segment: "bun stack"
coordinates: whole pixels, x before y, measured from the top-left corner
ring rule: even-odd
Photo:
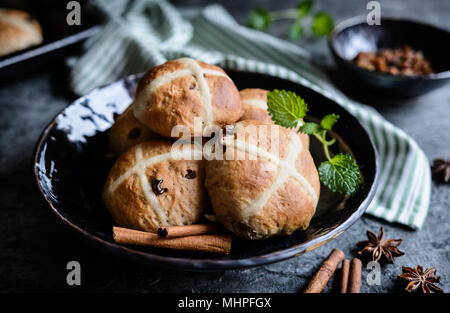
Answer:
[[[161,227],[193,224],[199,222],[210,202],[218,221],[235,235],[248,239],[260,239],[278,235],[287,235],[298,229],[306,229],[315,211],[320,191],[318,174],[308,148],[309,136],[275,125],[271,120],[267,110],[267,91],[262,89],[244,89],[239,92],[233,82],[221,68],[191,59],[183,58],[169,61],[148,71],[139,83],[133,104],[118,118],[110,130],[109,137],[111,150],[119,157],[109,173],[103,192],[104,203],[119,226],[153,232]],[[184,143],[191,151],[172,149],[179,135],[171,130],[181,125],[195,134],[194,119],[200,120],[203,128],[212,127],[220,130],[215,146],[217,159],[205,158],[201,143],[208,139],[200,137],[200,144]],[[256,135],[248,129],[267,127],[267,132]],[[223,135],[222,131],[225,127],[234,131]],[[227,158],[232,153],[235,159]]]

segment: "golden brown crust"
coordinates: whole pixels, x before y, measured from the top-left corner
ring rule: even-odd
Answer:
[[[254,160],[250,159],[248,152],[242,152],[248,157],[244,160],[215,160],[207,163],[205,185],[211,200],[217,219],[236,235],[250,239],[259,239],[277,235],[290,234],[297,229],[306,229],[314,213],[320,190],[320,185],[317,172],[312,158],[306,146],[308,136],[302,134],[298,135],[294,132],[285,128],[259,121],[244,121],[236,124],[237,137],[248,138],[253,136],[247,134],[247,130],[240,130],[239,125],[246,126],[251,125],[269,125],[277,129],[279,133],[279,145],[280,149],[278,156],[281,162],[288,162],[289,158],[293,158],[289,168],[277,164],[273,161],[265,158]],[[259,138],[251,143],[268,150],[273,154],[277,154],[273,147],[264,145],[267,138]],[[305,178],[307,183],[300,181],[299,175]],[[298,175],[292,175],[296,168]],[[234,148],[227,146],[227,150]],[[266,136],[271,137],[270,132]]]
[[[247,88],[249,89],[244,89],[239,92],[240,94],[241,102],[244,109],[244,113],[240,120],[255,120],[264,121],[269,123],[273,123],[269,114],[267,110],[267,90],[256,88]]]
[[[165,137],[181,138],[181,134],[177,136],[171,134],[173,128],[177,125],[186,126],[194,136],[194,118],[199,117],[204,126],[211,125],[221,127],[235,122],[242,116],[242,108],[238,91],[234,84],[220,67],[185,58],[177,60],[171,60],[148,71],[139,82],[136,95],[134,114],[141,122],[155,132]],[[202,85],[203,79],[206,85]],[[197,76],[201,74],[201,79]]]
[[[256,88],[247,88],[249,89],[244,89],[239,92],[240,93],[241,103],[244,109],[244,113],[239,121],[250,120],[255,120],[262,121],[267,123],[274,124],[269,113],[267,109],[267,94],[268,90]],[[309,136],[305,136],[302,140],[306,140],[305,144],[309,150]]]
[[[242,115],[243,111],[238,91],[231,79],[223,77],[206,75],[206,76],[213,101],[213,112],[216,125],[222,127],[226,125],[232,124],[239,120]],[[214,65],[214,70],[219,70],[225,74],[223,70],[215,66]]]
[[[136,169],[137,159],[140,152],[144,161],[170,152],[172,144],[166,141],[158,141],[152,140],[133,147],[121,155],[112,168],[106,181],[103,194],[104,202],[110,213],[118,225],[130,228],[153,232],[162,226],[185,225],[195,223],[202,216],[206,203],[206,193],[204,189],[204,161],[173,159],[169,158],[146,167],[142,170],[127,172],[131,169]],[[152,179],[162,180],[160,187],[166,191],[159,195],[156,189],[152,188]],[[195,172],[195,178],[187,178],[188,169]],[[144,183],[148,184],[149,198],[146,194]],[[124,180],[124,173],[128,173]]]
[[[4,55],[42,43],[42,31],[38,22],[27,13],[23,11],[8,9],[0,9],[0,55]]]
[[[166,137],[171,137],[172,128],[177,125],[182,125],[187,126],[190,130],[194,130],[194,117],[203,114],[203,111],[200,97],[195,89],[189,87],[179,92],[178,86],[190,86],[195,84],[195,79],[191,76],[186,76],[175,79],[172,84],[167,84],[159,88],[157,92],[153,93],[150,100],[151,104],[148,109],[145,124],[154,132]]]
[[[150,131],[150,130],[134,117],[133,110],[133,105],[131,104],[123,113],[116,118],[115,122],[110,129],[108,133],[109,143],[111,151],[116,155],[119,155],[131,147],[143,142],[153,139],[163,139],[158,135]]]
[[[139,93],[156,78],[159,76],[165,75],[167,74],[184,68],[184,65],[180,62],[176,60],[172,60],[157,66],[156,66],[152,68],[144,74],[144,75],[139,82],[136,90],[136,94]]]

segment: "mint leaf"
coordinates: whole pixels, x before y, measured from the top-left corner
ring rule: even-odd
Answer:
[[[362,175],[356,162],[349,154],[338,154],[331,159],[328,146],[334,144],[335,140],[327,141],[326,139],[327,131],[331,129],[339,118],[337,114],[329,114],[324,117],[319,124],[312,122],[305,122],[299,129],[299,131],[309,135],[314,135],[322,144],[328,161],[322,162],[318,169],[320,181],[332,191],[343,194],[352,195],[358,190],[362,182]],[[267,92],[267,101],[268,111],[275,124],[289,128],[295,128],[305,115],[308,110],[307,105],[301,97],[297,96],[294,92],[283,90],[275,90]]]
[[[312,32],[319,36],[325,36],[329,34],[332,30],[334,28],[334,24],[332,19],[330,15],[328,13],[324,12],[319,12],[314,16],[312,24]]]
[[[320,131],[320,127],[317,123],[311,122],[305,122],[299,129],[299,131],[308,135],[312,135],[317,133]]]
[[[321,120],[320,125],[322,129],[327,130],[331,130],[331,129],[337,121],[339,119],[339,115],[335,114],[331,114],[327,115]]]
[[[307,15],[310,11],[313,4],[313,1],[311,0],[301,1],[297,6],[297,18],[301,18]]]
[[[335,114],[331,114],[327,115],[321,120],[320,125],[316,123],[312,122],[307,122],[302,125],[299,129],[299,131],[309,135],[313,135],[315,134],[320,135],[319,133],[322,131],[327,131],[331,129],[336,122],[338,120],[339,116]],[[325,137],[323,138],[325,142]],[[324,134],[322,135],[325,136]]]
[[[298,20],[297,20],[292,23],[289,29],[288,34],[289,39],[294,41],[297,40],[302,37],[303,33],[303,28],[301,24],[300,24]]]
[[[277,124],[283,126],[287,128],[293,128],[297,126],[298,122],[302,120],[308,110],[307,105],[301,97],[297,96],[294,92],[283,90],[278,90],[276,89],[272,91],[268,91],[267,98],[268,111],[271,116],[273,121]]]
[[[252,10],[249,15],[247,23],[249,27],[260,30],[264,30],[269,28],[272,22],[272,20],[271,13],[266,9],[262,7],[257,7]]]
[[[341,153],[334,156],[331,160],[322,163],[319,168],[319,173],[320,181],[331,190],[334,192],[338,192],[342,194],[353,195],[357,191],[362,180],[361,174],[355,160],[350,155]]]

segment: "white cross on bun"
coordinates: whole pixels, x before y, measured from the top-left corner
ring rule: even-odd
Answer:
[[[320,184],[316,167],[307,146],[308,136],[276,125],[259,121],[241,121],[236,124],[234,136],[230,136],[232,141],[224,139],[223,143],[226,147],[226,153],[234,152],[236,156],[236,160],[217,160],[209,161],[206,166],[206,179],[205,183],[216,217],[225,227],[238,236],[250,239],[261,239],[276,235],[283,235],[290,234],[298,229],[306,229],[309,225],[311,219],[315,212],[320,192]],[[256,136],[244,126],[249,125],[267,125],[269,130],[266,134]],[[278,141],[271,142],[272,138],[278,138]]]
[[[105,183],[103,194],[104,203],[117,224],[121,226],[145,231],[154,232],[160,227],[167,226],[192,224],[198,221],[203,214],[207,201],[204,185],[204,160],[191,160],[191,152],[184,150],[171,154],[172,143],[167,141],[160,141],[152,140],[134,146],[121,155],[112,168]],[[191,148],[196,151],[193,144]]]
[[[138,120],[134,117],[133,110],[133,104],[131,104],[125,111],[116,118],[114,123],[108,132],[109,145],[111,152],[118,156],[130,148],[140,143],[153,139],[162,139],[162,137],[152,132]]]
[[[38,22],[27,13],[23,11],[10,9],[0,9],[0,56],[4,55],[36,45],[40,44],[43,40],[41,27]]]
[[[249,88],[239,91],[240,95],[241,103],[244,109],[244,113],[239,121],[249,120],[253,120],[262,121],[267,123],[274,124],[269,113],[267,109],[267,96],[268,90],[256,88]],[[309,149],[309,136],[304,137],[306,148]]]
[[[135,116],[152,131],[166,137],[181,137],[171,134],[173,127],[177,125],[187,126],[191,131],[192,136],[194,136],[194,117],[200,117],[203,126],[215,126],[222,127],[228,124],[232,124],[240,118],[243,112],[238,91],[234,83],[223,70],[219,67],[188,58],[184,58],[176,60],[172,60],[153,68],[146,73],[140,81],[136,93],[134,109]]]
[[[267,110],[267,90],[255,88],[247,88],[249,89],[244,89],[239,92],[240,94],[241,103],[244,109],[244,113],[240,120],[257,120],[266,122],[273,123],[269,114]]]

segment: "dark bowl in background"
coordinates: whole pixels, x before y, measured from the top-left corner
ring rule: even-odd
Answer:
[[[404,98],[417,96],[428,92],[442,86],[450,81],[450,33],[436,27],[405,19],[395,18],[381,18],[381,25],[368,25],[365,15],[348,19],[338,24],[328,38],[328,43],[333,56],[338,67],[346,79],[373,92],[380,93],[391,96]],[[396,76],[368,70],[359,67],[352,61],[359,52],[374,52],[381,49],[402,47],[404,45],[409,45],[416,51],[422,51],[426,59],[431,63],[434,73],[428,75],[412,76]]]

